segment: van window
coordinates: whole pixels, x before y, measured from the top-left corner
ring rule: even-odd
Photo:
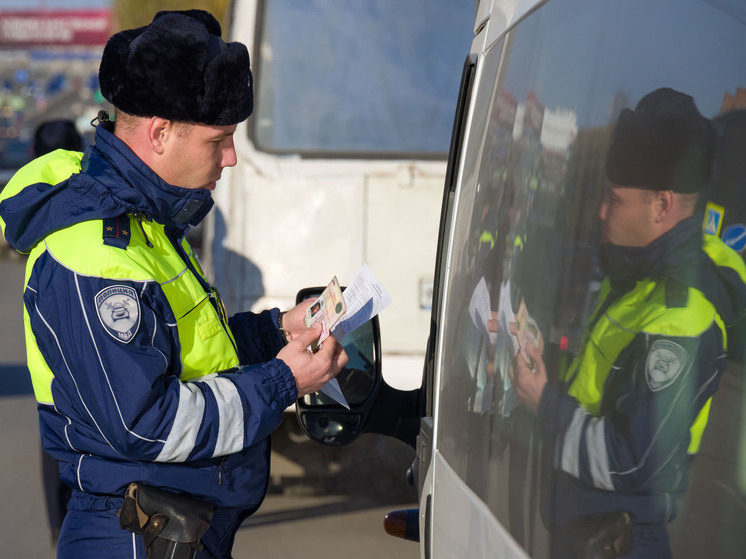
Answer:
[[[556,0],[544,4],[513,28],[479,62],[478,99],[464,153],[453,221],[443,321],[442,372],[437,436],[443,457],[532,557],[546,557],[549,542],[540,514],[554,479],[541,470],[552,450],[542,447],[536,421],[518,402],[507,375],[515,348],[506,331],[518,315],[530,315],[533,330],[543,339],[545,361],[554,381],[572,360],[596,302],[602,275],[597,257],[598,216],[605,183],[603,168],[612,130],[622,109],[633,108],[645,94],[666,86],[691,95],[703,115],[717,121],[721,131],[729,125],[733,144],[719,162],[721,173],[708,196],[722,207],[720,237],[729,225],[746,224],[741,188],[745,181],[743,157],[735,154],[746,146],[746,135],[736,131],[746,106],[737,107],[746,94],[746,58],[730,54],[746,50],[746,22],[718,3],[693,0],[631,1]],[[743,543],[731,519],[746,494],[744,443],[746,432],[742,369],[731,362],[713,401],[710,422],[692,469],[687,497],[679,503],[679,517],[670,527],[674,557],[712,556],[713,544],[731,554]],[[743,251],[746,235],[744,226],[731,232],[733,248]],[[723,522],[702,522],[703,498],[708,511]],[[487,327],[486,318],[495,320],[499,328]],[[675,26],[667,15],[676,13]]]
[[[459,84],[459,71],[470,44],[476,6],[474,2],[453,2],[449,0],[321,1],[268,0],[263,3],[258,27],[256,111],[252,121],[254,142],[263,151],[322,155],[337,154],[384,156],[408,154],[446,158]]]

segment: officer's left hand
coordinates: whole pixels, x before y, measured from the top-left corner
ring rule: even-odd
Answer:
[[[305,322],[306,311],[313,303],[316,299],[310,298],[303,301],[291,309],[284,313],[282,323],[286,333],[286,337],[288,341],[295,339],[299,334],[307,329]]]
[[[510,375],[513,387],[517,396],[521,401],[531,412],[537,413],[542,394],[547,381],[547,375],[545,366],[540,349],[533,344],[529,343],[526,346],[526,352],[534,367],[533,371],[519,350],[516,356],[513,365],[510,369]]]
[[[342,345],[338,343],[333,336],[329,336],[321,345],[317,352],[313,353],[308,347],[321,333],[321,325],[314,324],[300,333],[295,339],[290,342],[276,356],[287,364],[295,378],[299,397],[309,394],[318,390],[331,379],[336,377],[337,373],[348,363],[348,357]]]

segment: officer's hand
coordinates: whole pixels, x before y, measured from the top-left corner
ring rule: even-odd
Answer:
[[[526,352],[534,367],[533,371],[522,355],[520,351],[516,355],[513,365],[510,369],[510,375],[513,387],[517,396],[520,400],[531,412],[536,413],[538,409],[543,390],[547,382],[547,377],[545,365],[543,361],[540,349],[533,344],[529,343],[526,346]]]
[[[282,320],[283,326],[285,330],[287,340],[289,341],[293,339],[306,329],[305,320],[306,311],[313,303],[316,299],[310,298],[303,301],[288,311],[284,313]]]
[[[322,330],[320,324],[315,324],[301,332],[278,353],[277,357],[286,363],[291,370],[295,378],[299,397],[318,391],[325,384],[331,379],[335,377],[348,361],[348,356],[342,347],[333,336],[329,336],[315,354],[306,348],[320,336]]]

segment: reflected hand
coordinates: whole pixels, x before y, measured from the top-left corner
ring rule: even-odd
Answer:
[[[514,362],[509,371],[513,389],[520,400],[531,412],[537,413],[544,387],[547,383],[547,377],[546,370],[541,351],[534,344],[528,343],[526,346],[526,353],[533,364],[534,368],[533,370],[523,357],[520,350],[515,357]]]
[[[538,339],[538,349],[539,355],[543,355],[544,345],[544,340],[540,333],[536,336]],[[517,326],[515,322],[511,322],[508,326],[510,333],[517,338],[518,335],[517,330]],[[526,347],[529,345],[534,345],[529,343]]]
[[[499,328],[498,313],[495,311],[491,311],[491,318],[487,322],[487,326],[488,332],[495,333],[499,332]]]
[[[299,397],[318,391],[323,385],[336,376],[348,361],[348,357],[342,346],[333,336],[329,336],[314,354],[306,348],[320,336],[322,328],[319,324],[315,324],[296,335],[277,355],[291,370],[296,382]]]

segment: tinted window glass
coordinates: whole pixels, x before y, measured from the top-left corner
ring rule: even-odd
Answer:
[[[726,2],[672,0],[656,2],[553,0],[519,23],[481,60],[480,102],[468,141],[462,181],[457,195],[444,319],[443,372],[438,436],[442,454],[527,551],[538,558],[548,556],[548,537],[539,513],[555,479],[541,474],[542,464],[554,450],[542,448],[537,421],[517,400],[508,373],[519,337],[508,335],[510,323],[527,324],[521,339],[541,339],[550,381],[555,383],[576,356],[604,279],[599,264],[599,213],[606,185],[604,163],[615,124],[623,108],[634,108],[643,96],[664,86],[692,95],[700,113],[716,122],[720,140],[711,187],[708,226],[739,252],[746,246],[746,208],[743,201],[744,161],[746,95],[746,20],[742,8]],[[700,450],[693,463],[686,497],[679,502],[678,518],[669,527],[675,557],[732,556],[743,548],[744,498],[746,494],[745,413],[739,347],[737,330],[730,330],[730,362],[721,379]]]
[[[472,39],[476,3],[422,0],[371,2],[363,0],[311,1],[269,0],[265,3],[259,41],[256,110],[253,120],[255,142],[260,148],[269,151],[301,153],[369,153],[387,155],[406,153],[446,156],[459,84],[459,71]]]

